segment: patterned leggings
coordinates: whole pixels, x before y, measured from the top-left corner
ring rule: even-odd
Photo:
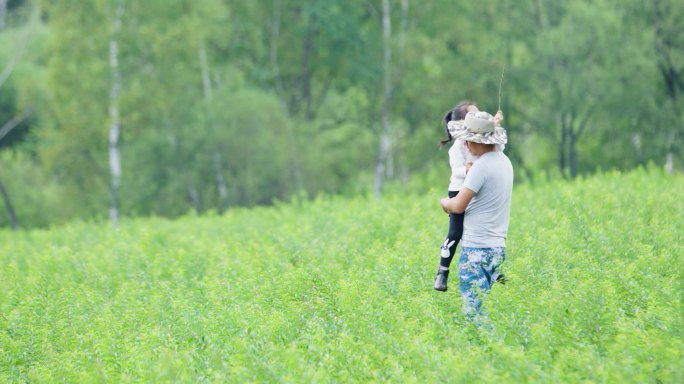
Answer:
[[[482,299],[478,296],[488,293],[500,272],[498,269],[505,259],[505,247],[485,248],[474,248],[462,246],[459,259],[458,271],[460,283],[460,290],[463,301],[463,310],[466,315],[473,317],[481,314]]]

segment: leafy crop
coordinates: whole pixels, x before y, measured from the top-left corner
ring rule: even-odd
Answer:
[[[684,260],[684,177],[640,170],[625,174],[604,174],[571,182],[546,182],[515,187],[505,271],[510,281],[505,286],[497,285],[484,301],[495,331],[483,334],[463,316],[455,278],[446,294],[432,290],[432,285],[447,221],[438,206],[439,191],[420,195],[398,194],[375,199],[322,197],[310,202],[295,201],[269,208],[235,209],[222,216],[188,217],[173,221],[155,218],[126,221],[118,231],[101,224],[77,223],[49,230],[0,233],[0,382],[398,382],[684,382],[684,330],[682,297]]]

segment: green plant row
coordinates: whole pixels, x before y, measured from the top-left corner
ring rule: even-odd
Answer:
[[[505,271],[511,282],[495,287],[484,303],[495,329],[491,332],[478,331],[461,313],[461,302],[455,279],[445,294],[431,289],[447,220],[437,205],[442,192],[390,195],[382,199],[325,197],[263,208],[233,210],[221,216],[186,217],[173,221],[155,218],[126,221],[116,230],[102,224],[76,223],[49,230],[0,233],[0,382],[459,382],[602,382],[669,383],[684,382],[683,286],[684,177],[639,170],[625,174],[611,173],[573,181],[518,186],[514,192]]]

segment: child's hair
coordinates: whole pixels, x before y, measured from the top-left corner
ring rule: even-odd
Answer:
[[[448,129],[448,122],[453,121],[463,120],[468,111],[468,107],[475,104],[473,101],[465,100],[458,103],[457,105],[447,112],[445,114],[442,120],[443,126],[447,139],[440,141],[440,147],[453,140],[453,139]]]

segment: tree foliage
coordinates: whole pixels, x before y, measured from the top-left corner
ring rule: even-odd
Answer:
[[[382,1],[342,2],[327,0],[196,1],[182,0],[143,2],[121,0],[123,8],[118,55],[122,84],[119,96],[122,166],[121,215],[176,215],[260,204],[321,193],[364,193],[370,190],[383,126],[384,87]],[[683,5],[676,0],[575,0],[566,2],[497,0],[469,2],[391,0],[391,86],[388,133],[391,147],[384,174],[398,186],[439,168],[442,184],[423,187],[445,188],[448,180],[446,154],[435,145],[442,138],[441,115],[461,99],[476,100],[482,109],[494,112],[499,104],[500,75],[505,65],[501,102],[510,141],[506,151],[515,164],[518,181],[549,173],[572,177],[602,169],[626,169],[652,162],[672,170],[682,170],[684,58]],[[64,201],[61,207],[47,207],[46,216],[58,221],[70,218],[104,217],[108,206],[109,170],[107,152],[111,79],[108,50],[117,0],[65,1],[9,1],[0,35],[0,70],[14,68],[0,88],[0,128],[12,119],[30,112],[0,143],[4,163],[0,167],[0,177],[12,197],[34,188],[52,192],[48,201]],[[30,200],[16,205],[18,218],[27,217],[27,225],[45,225],[46,221],[33,219],[28,205],[41,206],[42,202]],[[34,176],[23,180],[8,170],[31,168]],[[0,213],[0,226],[9,224],[8,216]]]

